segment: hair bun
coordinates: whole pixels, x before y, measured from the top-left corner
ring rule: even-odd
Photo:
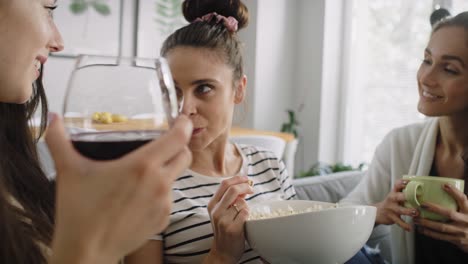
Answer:
[[[241,0],[184,0],[182,7],[182,11],[185,18],[188,22],[191,22],[198,18],[210,13],[215,12],[226,17],[233,16],[238,22],[238,28],[240,29],[245,28],[248,24],[249,19],[248,8],[243,4]]]

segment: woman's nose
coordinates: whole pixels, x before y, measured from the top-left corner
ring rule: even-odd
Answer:
[[[190,96],[184,96],[182,103],[182,106],[181,113],[189,116],[197,113],[196,108],[196,104],[195,99]]]
[[[48,49],[52,52],[58,52],[63,50],[64,48],[63,38],[62,37],[55,24],[53,26],[53,34],[50,41],[48,45]]]
[[[420,70],[419,78],[419,82],[424,85],[429,86],[434,86],[437,82],[435,67],[431,66],[427,67],[424,67],[426,68]]]

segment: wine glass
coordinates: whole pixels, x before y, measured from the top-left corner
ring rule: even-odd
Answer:
[[[74,147],[83,155],[89,158],[97,160],[107,160],[116,159],[158,137],[168,129],[178,114],[180,101],[177,96],[170,70],[164,58],[152,59],[129,57],[121,57],[86,55],[82,55],[77,58],[75,66],[68,84],[63,111],[64,122]]]

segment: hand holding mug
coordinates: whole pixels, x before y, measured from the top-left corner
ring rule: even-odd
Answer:
[[[417,226],[420,233],[435,239],[447,241],[454,244],[468,254],[468,200],[466,195],[461,191],[455,187],[449,184],[444,184],[443,187],[444,191],[454,199],[458,207],[458,211],[454,209],[449,209],[437,204],[427,202],[420,205],[426,211],[442,216],[448,222],[433,221],[428,219],[417,217],[419,218],[414,218],[414,222]]]
[[[418,215],[418,211],[413,208],[406,208],[402,205],[406,200],[405,196],[402,192],[408,182],[407,180],[400,179],[396,181],[396,182],[392,190],[382,202],[376,204],[377,209],[376,224],[382,224],[389,225],[396,224],[407,231],[411,231],[411,225],[405,222],[401,217],[402,215],[406,215],[414,217]]]
[[[406,200],[405,207],[410,208],[418,209],[422,218],[438,221],[447,221],[449,217],[427,210],[423,207],[420,206],[425,202],[433,203],[450,210],[457,211],[457,201],[449,193],[445,191],[444,186],[448,184],[463,193],[464,187],[464,181],[460,179],[449,178],[445,177],[425,176],[414,176],[404,175],[402,179],[409,181],[406,187],[403,191]]]

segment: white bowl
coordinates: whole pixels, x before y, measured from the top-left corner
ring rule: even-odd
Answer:
[[[323,207],[324,209],[317,211],[257,220],[247,220],[246,225],[246,231],[247,239],[251,247],[270,263],[308,263],[325,264],[344,263],[352,257],[361,249],[368,239],[373,229],[376,213],[376,208],[372,206],[345,206],[335,207],[335,204],[315,201],[291,200],[289,201],[273,201],[254,205],[249,209],[253,214],[268,211],[286,211],[292,208],[296,212],[305,211],[309,208]]]

